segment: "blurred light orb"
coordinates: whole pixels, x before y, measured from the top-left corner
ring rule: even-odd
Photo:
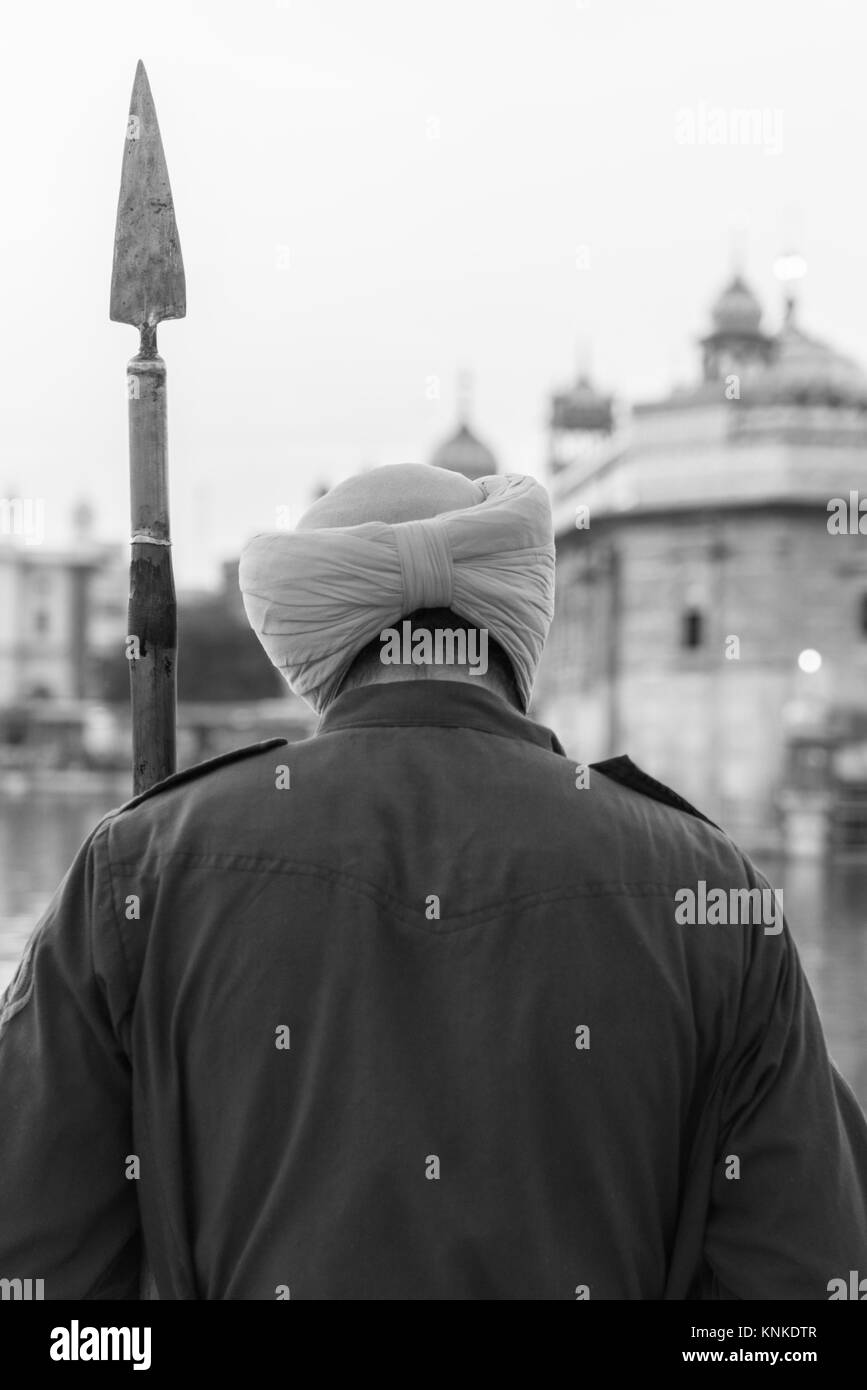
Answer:
[[[773,268],[776,278],[782,281],[788,281],[803,278],[807,270],[807,264],[804,257],[796,253],[787,253],[779,256],[775,259]]]
[[[798,655],[798,666],[805,673],[812,674],[818,671],[822,664],[822,658],[819,652],[813,649],[805,649]]]

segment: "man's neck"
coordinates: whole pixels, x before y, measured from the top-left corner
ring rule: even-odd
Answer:
[[[344,684],[341,689],[356,688],[414,680],[437,681],[456,681],[487,690],[501,698],[514,707],[518,708],[513,694],[498,677],[496,672],[490,670],[482,674],[473,668],[454,665],[427,664],[418,666],[407,666],[395,664],[382,666]]]

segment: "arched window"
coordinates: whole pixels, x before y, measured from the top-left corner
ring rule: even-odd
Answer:
[[[687,649],[695,649],[702,645],[704,620],[702,612],[698,609],[693,607],[684,611],[682,618],[681,645]]]

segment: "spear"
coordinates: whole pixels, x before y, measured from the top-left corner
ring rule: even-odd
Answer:
[[[134,325],[140,332],[140,350],[127,364],[131,510],[131,550],[127,650],[129,658],[133,749],[133,791],[136,795],[175,771],[176,609],[170,538],[167,462],[166,368],[157,350],[156,329],[160,321],[186,316],[185,277],[169,179],[154,104],[144,64],[137,62],[125,139],[115,237],[110,302],[110,320]]]

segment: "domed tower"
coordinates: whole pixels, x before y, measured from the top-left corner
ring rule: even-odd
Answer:
[[[567,390],[553,394],[550,401],[549,426],[549,465],[554,475],[577,463],[588,463],[599,455],[600,446],[611,439],[617,426],[617,414],[613,397],[598,391],[586,370],[582,370],[574,384]]]
[[[761,303],[738,271],[719,296],[712,309],[712,330],[701,341],[703,352],[703,373],[706,381],[718,381],[728,374],[749,366],[768,363],[773,356],[774,338],[761,329],[762,312]]]
[[[458,388],[458,429],[436,448],[429,461],[431,465],[460,473],[472,480],[491,475],[499,471],[495,455],[478,437],[470,427],[468,421],[470,406],[470,378],[468,373],[464,372],[459,375]]]

